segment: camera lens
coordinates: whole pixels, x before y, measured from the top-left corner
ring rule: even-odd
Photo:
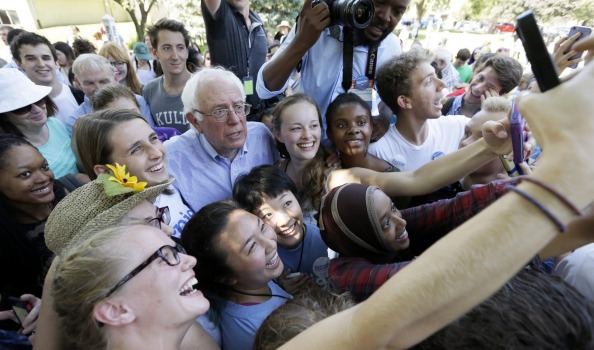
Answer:
[[[370,23],[374,13],[373,8],[373,4],[367,1],[358,1],[353,4],[353,12],[352,10],[353,16],[352,15],[353,23],[353,27],[358,28],[363,28],[367,27]]]
[[[338,24],[356,28],[366,28],[370,24],[374,14],[374,5],[372,0],[333,0],[329,5],[331,12],[331,20],[333,24]]]

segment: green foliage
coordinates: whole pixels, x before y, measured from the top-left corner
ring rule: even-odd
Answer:
[[[284,0],[280,1],[260,0],[250,0],[250,7],[252,10],[260,15],[265,23],[266,28],[273,30],[276,30],[276,26],[283,20],[287,20],[291,25],[295,23],[295,20],[303,5],[303,0]]]
[[[521,13],[529,9],[533,10],[540,22],[545,23],[549,21],[582,21],[585,23],[592,23],[592,14],[594,10],[594,4],[592,0],[575,0],[571,1],[549,0],[469,0],[469,13],[474,19],[490,20],[494,22],[499,21],[512,21]]]
[[[450,0],[414,0],[413,4],[416,10],[417,16],[417,20],[421,21],[423,17],[427,14],[427,12],[431,9],[435,11],[441,11],[446,10],[450,3]]]
[[[135,27],[137,36],[137,41],[144,41],[144,35],[147,22],[148,15],[151,10],[156,3],[161,0],[112,0],[121,6],[130,16]]]

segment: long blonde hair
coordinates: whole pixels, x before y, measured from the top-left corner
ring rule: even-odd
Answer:
[[[126,84],[135,94],[142,95],[142,86],[139,81],[136,74],[135,70],[132,65],[129,56],[126,51],[121,45],[110,42],[105,42],[99,51],[98,54],[108,59],[109,59],[110,55],[114,60],[125,62],[127,69]]]
[[[54,307],[60,318],[63,326],[68,335],[68,342],[78,349],[105,349],[107,345],[106,332],[101,323],[95,320],[93,313],[94,307],[101,301],[105,299],[110,289],[114,287],[124,273],[126,256],[123,241],[132,227],[128,225],[109,228],[93,234],[87,239],[72,246],[58,259],[51,292],[54,299]]]

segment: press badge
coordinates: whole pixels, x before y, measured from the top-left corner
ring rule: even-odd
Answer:
[[[253,95],[254,92],[253,79],[251,76],[247,76],[242,79],[243,81],[244,91],[247,97],[248,96]]]

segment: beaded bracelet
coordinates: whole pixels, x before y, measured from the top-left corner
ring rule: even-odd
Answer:
[[[541,211],[546,216],[558,227],[561,232],[566,233],[567,231],[567,226],[550,211],[533,197],[524,191],[521,190],[513,186],[509,185],[504,188],[513,191],[528,201]],[[582,216],[582,211],[573,204],[570,200],[555,189],[548,185],[532,177],[524,176],[518,177],[519,182],[526,181],[534,184],[544,189],[556,197],[574,212],[578,216]]]

